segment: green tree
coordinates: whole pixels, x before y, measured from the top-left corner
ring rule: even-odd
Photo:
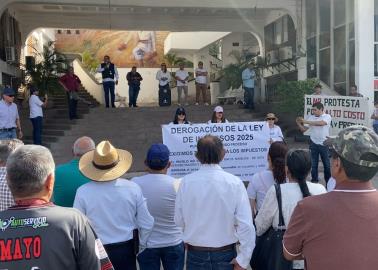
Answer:
[[[180,61],[180,60],[176,55],[172,53],[169,53],[165,55],[164,58],[166,60],[168,68],[169,66],[170,68],[171,74],[172,72],[172,68],[177,66],[177,65]]]
[[[54,42],[52,40],[46,44],[48,45],[43,46],[43,50],[44,51],[40,52],[34,48],[35,55],[42,60],[29,70],[27,70],[26,75],[29,76],[30,82],[39,89],[42,95],[46,93],[51,93],[55,90],[59,90],[62,88],[58,82],[59,78],[59,74],[65,72],[68,65],[65,56],[57,51],[54,46]]]
[[[283,81],[278,84],[277,89],[277,93],[279,102],[279,106],[277,106],[278,111],[282,113],[294,113],[298,116],[303,116],[304,112],[304,96],[313,93],[314,86],[320,82],[316,79],[308,79],[301,81]]]

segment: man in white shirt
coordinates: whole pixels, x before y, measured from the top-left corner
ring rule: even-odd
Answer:
[[[215,136],[208,135],[198,140],[196,157],[202,165],[198,171],[184,177],[179,188],[176,200],[175,215],[175,223],[183,229],[183,239],[187,246],[187,270],[206,269],[218,269],[221,265],[223,269],[238,270],[247,268],[255,245],[255,232],[252,222],[252,217],[246,190],[242,181],[237,177],[224,171],[219,165],[226,153],[221,140]],[[236,249],[236,242],[240,243],[238,255]]]
[[[208,73],[206,69],[203,68],[203,63],[204,62],[200,61],[198,63],[198,68],[195,69],[196,80],[196,105],[199,105],[199,98],[201,93],[202,95],[204,105],[209,105],[208,102],[206,93],[207,91],[207,77]]]
[[[169,84],[171,80],[171,76],[169,71],[168,71],[165,63],[161,63],[161,70],[157,71],[156,78],[159,82],[159,105],[162,106],[167,106],[171,105],[171,91],[170,86]]]
[[[33,144],[40,145],[42,145],[42,139],[43,117],[43,112],[42,107],[46,107],[47,106],[48,98],[46,93],[44,101],[41,101],[38,95],[39,94],[39,90],[31,85],[30,89],[30,93],[31,95],[29,99],[30,117],[31,123],[32,121],[33,131]]]
[[[313,114],[308,117],[306,121],[302,117],[298,117],[296,121],[299,128],[302,132],[308,131],[310,138],[310,147],[312,163],[311,175],[312,179],[311,182],[317,183],[319,182],[318,175],[318,167],[319,155],[320,155],[324,168],[324,177],[326,184],[331,176],[330,165],[329,152],[328,147],[324,145],[324,141],[329,137],[329,131],[332,118],[329,114],[324,113],[324,107],[322,103],[318,102],[313,104],[312,108]]]
[[[146,247],[149,236],[153,227],[153,217],[149,214],[146,203],[141,190],[138,185],[125,179],[119,178],[131,168],[132,156],[128,151],[114,148],[109,141],[103,141],[97,145],[96,149],[88,152],[81,157],[79,163],[79,169],[82,174],[93,181],[83,185],[77,191],[73,206],[85,214],[104,245],[106,251],[115,269],[125,269],[136,270],[136,258],[135,254],[139,251],[137,247],[137,243],[136,228],[139,232],[140,251]]]
[[[185,70],[184,69],[184,63],[181,62],[179,65],[179,70],[177,70],[175,74],[175,78],[177,82],[178,100],[178,105],[180,106],[182,104],[188,105],[187,101],[188,93],[188,85],[189,73]],[[182,98],[181,100],[182,92],[184,92],[184,103],[182,103]]]
[[[141,270],[160,270],[160,264],[162,263],[164,270],[182,270],[184,266],[184,259],[185,255],[184,244],[182,238],[182,232],[180,228],[176,226],[174,219],[174,215],[176,195],[175,185],[179,183],[172,177],[167,175],[167,171],[172,163],[169,160],[170,152],[166,145],[162,144],[154,144],[149,149],[145,160],[145,164],[147,168],[148,174],[140,177],[133,178],[132,181],[139,185],[142,190],[143,194],[147,201],[147,206],[149,211],[154,218],[155,223],[147,243],[146,249],[138,255],[139,266]]]

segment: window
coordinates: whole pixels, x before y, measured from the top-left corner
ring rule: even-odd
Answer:
[[[320,29],[319,44],[319,48],[321,49],[330,46],[330,25],[331,15],[330,10],[331,12],[330,5],[330,0],[319,0],[319,19]]]
[[[306,26],[307,38],[312,37],[316,35],[316,1],[306,1]]]
[[[320,80],[321,80],[328,85],[332,85],[330,83],[330,73],[331,69],[330,62],[330,48],[329,48],[319,51],[319,76]]]
[[[314,37],[307,40],[307,77],[310,78],[316,78],[317,76],[317,62],[316,60],[317,56],[316,51],[317,53],[316,46],[316,37]]]
[[[344,0],[334,0],[334,23],[335,27],[345,24],[346,14],[346,1]]]
[[[346,82],[346,43],[345,30],[345,26],[342,26],[335,29],[334,32],[334,79],[335,83]]]
[[[374,52],[374,76],[378,77],[378,0],[374,0],[374,29],[375,35]]]

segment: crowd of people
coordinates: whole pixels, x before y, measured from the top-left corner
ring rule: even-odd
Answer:
[[[249,265],[256,265],[252,254],[261,248],[269,230],[286,230],[280,251],[272,250],[271,258],[282,257],[291,267],[286,269],[374,269],[378,261],[376,256],[378,219],[375,211],[378,206],[378,194],[371,181],[378,170],[378,135],[365,126],[353,126],[342,130],[335,138],[329,138],[322,144],[330,149],[332,175],[336,182],[335,188],[328,194],[323,184],[307,182],[308,175],[313,168],[313,153],[302,149],[290,149],[284,141],[272,141],[267,158],[268,168],[255,174],[246,188],[241,179],[223,170],[220,164],[226,154],[222,141],[216,136],[208,135],[198,139],[195,157],[201,165],[198,170],[179,179],[168,176],[168,169],[172,166],[169,149],[163,144],[152,144],[145,155],[146,174],[129,180],[122,178],[132,165],[132,154],[124,149],[118,149],[108,141],[103,141],[96,145],[90,137],[77,138],[72,148],[73,158],[69,163],[56,166],[50,152],[46,147],[35,145],[25,145],[18,139],[0,141],[0,259],[2,268],[15,269],[124,269],[158,270],[162,266],[166,270],[222,269],[247,269]],[[175,115],[183,115],[180,107]],[[267,121],[276,118],[270,114]],[[184,123],[187,118],[176,119]]]

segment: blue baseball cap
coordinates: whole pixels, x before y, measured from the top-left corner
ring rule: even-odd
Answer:
[[[3,95],[12,96],[16,95],[15,94],[15,92],[12,88],[6,87],[5,89],[4,87],[3,94]]]
[[[167,165],[169,161],[170,152],[167,146],[163,144],[153,144],[149,149],[147,154],[146,163],[149,168],[154,169],[161,169],[167,166]]]

